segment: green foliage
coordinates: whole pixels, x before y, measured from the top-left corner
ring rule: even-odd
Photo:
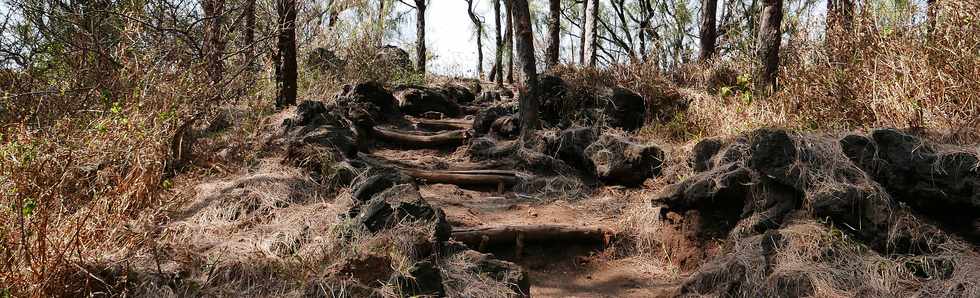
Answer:
[[[748,105],[753,102],[752,81],[751,76],[747,74],[739,74],[736,79],[736,84],[733,86],[724,86],[719,89],[719,97],[729,97],[736,96],[742,104]]]
[[[25,199],[23,204],[21,207],[21,211],[23,216],[26,217],[30,217],[34,212],[37,207],[37,203],[32,199],[30,198],[26,198],[28,199]]]

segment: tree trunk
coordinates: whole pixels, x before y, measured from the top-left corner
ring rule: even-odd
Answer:
[[[586,37],[586,24],[588,21],[588,12],[589,0],[581,0],[582,5],[581,18],[581,31],[579,35],[580,42],[579,61],[581,65],[586,65],[585,54],[587,46]]]
[[[205,43],[203,48],[206,61],[206,70],[213,94],[211,96],[210,100],[220,100],[222,93],[221,87],[224,69],[222,57],[224,50],[224,39],[222,33],[222,22],[224,11],[224,0],[203,0],[201,4],[206,18],[205,25],[204,39]]]
[[[699,60],[703,62],[707,61],[715,54],[717,33],[716,24],[717,0],[702,0],[702,11],[700,26],[700,53]]]
[[[521,125],[521,138],[525,143],[532,137],[533,133],[538,127],[538,86],[537,73],[535,61],[535,52],[533,42],[533,31],[531,25],[530,13],[527,0],[512,0],[512,10],[514,14],[516,39],[516,46],[520,64],[523,74],[523,83],[519,90],[522,93],[519,100],[519,105]]]
[[[276,107],[282,108],[288,105],[294,105],[296,101],[297,89],[297,70],[295,29],[296,11],[296,0],[276,0],[276,9],[278,17],[278,36],[277,49],[275,57],[276,101]]]
[[[514,34],[513,11],[513,0],[504,0],[506,13],[506,25],[507,29],[505,37],[505,41],[506,45],[505,48],[508,57],[506,79],[508,84],[513,84],[514,58],[514,42],[515,38]]]
[[[598,23],[599,0],[588,0],[587,9],[587,20],[585,29],[586,41],[587,45],[585,48],[584,58],[588,67],[595,68],[597,61],[597,31]]]
[[[550,13],[548,27],[548,31],[549,41],[546,56],[546,64],[549,69],[554,67],[559,64],[560,48],[560,6],[561,0],[549,0],[549,9]]]
[[[246,48],[245,54],[246,66],[250,76],[254,79],[254,73],[257,68],[255,63],[254,36],[256,22],[255,13],[255,8],[256,0],[246,0],[246,4],[243,10],[245,22],[245,26],[243,34],[243,41]]]
[[[385,31],[385,15],[386,17],[385,8],[385,0],[378,0],[378,9],[377,24],[378,30],[377,45],[380,49],[384,44],[383,42]]]
[[[426,5],[425,0],[417,0],[415,1],[417,12],[417,61],[417,71],[425,76],[426,71],[426,59],[425,24],[425,17]]]
[[[760,63],[756,78],[756,90],[763,94],[771,94],[775,89],[777,83],[779,60],[779,52],[781,40],[782,0],[764,0],[759,23],[758,36],[757,40],[758,58]]]
[[[483,65],[482,36],[483,25],[482,22],[478,16],[473,10],[473,0],[466,0],[468,5],[467,12],[476,29],[477,55],[478,53],[477,66],[477,72],[480,79],[484,79]]]
[[[495,58],[495,62],[490,75],[492,81],[496,81],[498,87],[503,87],[503,77],[501,63],[502,65],[503,45],[501,34],[500,9],[500,0],[491,0],[493,3],[495,27],[496,49]]]

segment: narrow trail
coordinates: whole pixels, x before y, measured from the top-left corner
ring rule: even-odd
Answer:
[[[607,238],[595,242],[567,241],[550,237],[542,237],[549,240],[497,239],[496,244],[470,244],[473,248],[516,263],[528,270],[532,297],[668,297],[675,285],[658,280],[649,266],[639,259],[617,257],[606,247],[621,217],[624,199],[608,195],[574,200],[548,200],[515,191],[509,187],[486,185],[461,185],[442,183],[430,183],[420,178],[420,193],[426,201],[444,210],[455,231],[509,227],[517,229],[533,229],[537,227],[550,227],[568,229],[597,230],[610,233]],[[479,165],[469,161],[466,149],[458,146],[438,146],[434,149],[401,148],[393,146],[383,146],[370,153],[371,157],[407,168],[437,170],[473,169]],[[409,131],[401,126],[400,133],[427,134],[438,133],[438,130],[421,130]],[[441,119],[441,123],[465,123],[466,119]],[[532,232],[519,232],[521,238]]]

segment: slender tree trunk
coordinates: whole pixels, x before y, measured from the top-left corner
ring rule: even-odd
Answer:
[[[495,27],[496,50],[495,57],[495,62],[490,75],[492,81],[496,81],[498,87],[503,87],[503,79],[502,68],[499,66],[502,64],[503,44],[501,34],[501,29],[500,0],[491,0],[493,3]]]
[[[647,63],[646,36],[647,25],[649,22],[644,20],[640,22],[640,31],[638,35],[640,51],[640,57],[642,63]]]
[[[508,58],[506,79],[508,84],[513,84],[514,82],[513,78],[514,66],[514,39],[513,6],[513,0],[504,0],[505,4],[506,14],[507,30],[505,38],[507,44],[506,49]]]
[[[378,9],[377,24],[378,30],[377,45],[380,49],[385,43],[383,42],[385,33],[385,19],[386,15],[385,8],[385,0],[378,0]]]
[[[597,33],[598,23],[599,0],[588,0],[587,13],[587,19],[585,32],[587,44],[585,54],[584,54],[587,66],[592,68],[596,67],[597,59]]]
[[[466,0],[468,4],[467,12],[476,29],[477,55],[478,53],[477,65],[477,69],[479,79],[484,79],[483,64],[482,37],[483,27],[483,23],[480,19],[478,15],[473,11],[473,0]]]
[[[255,0],[246,0],[246,4],[243,10],[245,22],[245,26],[243,34],[243,41],[246,48],[245,54],[246,60],[246,67],[248,70],[250,75],[254,77],[254,73],[257,68],[255,63],[254,36],[256,22],[255,13]]]
[[[415,1],[417,12],[417,61],[417,71],[424,75],[426,72],[426,53],[425,30],[425,17],[426,5],[425,0],[417,0]]]
[[[224,68],[222,57],[225,45],[222,30],[222,23],[224,11],[224,0],[204,0],[201,5],[206,18],[204,51],[206,62],[206,70],[212,89],[211,99],[219,101],[223,93],[221,86],[223,78]]]
[[[588,21],[588,14],[589,0],[581,0],[582,5],[581,18],[581,33],[579,34],[580,44],[579,58],[579,62],[582,66],[586,64],[585,54],[588,46],[586,41],[587,29],[586,25]]]
[[[518,90],[522,93],[519,100],[519,104],[521,125],[521,137],[522,141],[526,142],[533,136],[533,132],[538,128],[539,124],[537,112],[538,112],[538,85],[535,58],[535,52],[533,42],[533,33],[531,25],[530,14],[527,0],[512,0],[512,11],[514,11],[517,54],[520,60],[519,63],[523,73],[523,83]]]
[[[699,60],[703,62],[709,60],[715,54],[717,33],[716,24],[717,0],[702,0],[702,11],[700,26],[700,53]]]
[[[546,64],[549,69],[554,67],[559,64],[560,48],[560,28],[561,0],[549,0],[549,9],[550,13],[548,27],[548,31],[549,41],[546,56]]]
[[[779,61],[779,52],[781,40],[782,0],[763,0],[763,4],[760,16],[757,42],[758,58],[760,63],[758,72],[756,78],[756,89],[764,94],[770,94],[775,90],[777,82]]]
[[[278,36],[277,49],[275,57],[275,69],[276,89],[277,93],[276,100],[276,106],[282,108],[288,105],[294,105],[296,102],[297,88],[297,70],[295,29],[296,11],[296,0],[276,0],[276,9],[278,17]]]

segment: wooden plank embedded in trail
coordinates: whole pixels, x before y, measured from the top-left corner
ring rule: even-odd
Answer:
[[[378,137],[386,141],[399,145],[414,147],[428,147],[451,146],[457,146],[462,144],[469,136],[467,130],[456,130],[430,134],[419,134],[411,132],[400,131],[376,127],[372,129]]]
[[[518,178],[515,171],[495,170],[451,170],[447,171],[439,170],[405,169],[401,169],[405,174],[418,179],[423,179],[431,183],[441,183],[461,185],[484,185],[497,186],[501,185],[512,186],[518,182]]]
[[[540,224],[538,225],[509,225],[469,228],[457,228],[452,231],[452,238],[473,247],[485,247],[489,245],[524,245],[518,242],[553,242],[557,241],[581,243],[586,244],[607,245],[616,234],[612,229],[598,227],[582,227],[563,225]]]
[[[417,126],[430,129],[457,129],[468,130],[472,128],[473,122],[472,120],[458,119],[442,119],[438,120],[421,118],[410,118],[409,120],[415,123]]]

